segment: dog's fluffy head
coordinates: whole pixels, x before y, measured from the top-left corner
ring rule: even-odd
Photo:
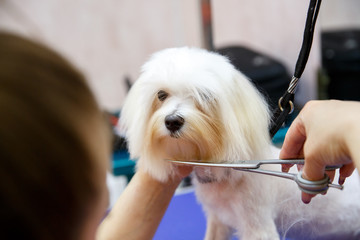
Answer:
[[[266,103],[254,87],[245,76],[234,68],[224,56],[204,50],[184,47],[167,49],[154,54],[148,62],[143,66],[141,75],[130,90],[122,110],[120,124],[127,137],[131,157],[138,158],[138,166],[144,169],[160,180],[165,180],[175,173],[176,168],[163,159],[192,160],[199,160],[217,162],[235,162],[242,159],[253,159],[259,157],[267,147],[269,142],[268,127],[269,117]]]

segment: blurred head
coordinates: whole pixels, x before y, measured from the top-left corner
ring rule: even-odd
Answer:
[[[83,76],[59,55],[47,48],[31,41],[6,33],[0,33],[0,217],[1,235],[14,239],[79,239],[87,237],[85,233],[91,235],[103,212],[101,205],[105,206],[105,174],[110,151],[110,134],[101,112]]]

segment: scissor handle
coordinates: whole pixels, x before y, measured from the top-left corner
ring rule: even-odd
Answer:
[[[295,181],[300,189],[302,191],[309,194],[315,194],[313,195],[324,193],[328,190],[329,187],[332,187],[337,188],[341,190],[342,190],[344,186],[333,184],[332,185],[329,176],[325,174],[323,179],[316,181],[314,181],[308,180],[302,177],[302,172],[299,172],[295,180]]]

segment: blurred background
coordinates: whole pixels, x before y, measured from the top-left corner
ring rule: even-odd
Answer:
[[[219,52],[228,56],[237,68],[249,76],[274,105],[286,89],[293,73],[301,45],[309,1],[297,0],[155,0],[0,0],[0,29],[17,33],[44,43],[62,54],[84,73],[102,108],[114,115],[111,124],[115,125],[127,92],[132,83],[138,78],[142,64],[155,52],[168,47],[191,46],[205,48]],[[322,3],[309,59],[295,95],[295,105],[298,110],[309,100],[330,98],[360,100],[360,13],[360,0],[327,0]],[[196,239],[201,239],[205,228],[205,220],[193,194],[175,197],[154,239],[167,239],[188,233]],[[120,140],[112,159],[112,171],[107,178],[110,191],[110,206],[114,203],[134,173],[135,162],[131,161],[125,145]],[[191,180],[187,178],[179,189],[186,189]],[[180,210],[191,205],[196,211]],[[272,142],[280,144],[285,133],[281,134],[280,140]],[[193,233],[199,233],[198,238]]]
[[[207,21],[208,9],[201,5],[202,0],[102,0],[0,0],[0,28],[16,32],[45,43],[63,54],[84,72],[101,106],[108,111],[118,111],[121,107],[127,92],[126,79],[133,83],[139,75],[141,66],[153,52],[170,47],[185,46],[206,47],[206,27],[204,33],[203,20]],[[288,74],[292,75],[301,44],[307,9],[309,1],[295,0],[257,0],[253,1],[237,0],[211,0],[212,45],[216,49],[232,46],[241,46],[268,57],[284,66]],[[319,98],[319,71],[322,65],[321,34],[327,31],[360,30],[360,0],[325,0],[322,4],[310,57],[296,94],[296,103],[301,106],[308,100]],[[355,40],[350,47],[356,47],[359,39]]]

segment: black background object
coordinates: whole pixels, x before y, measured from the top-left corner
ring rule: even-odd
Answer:
[[[322,64],[329,79],[328,92],[328,97],[332,99],[349,100],[355,100],[360,101],[360,29],[351,29],[349,30],[327,31],[321,33],[322,57]]]
[[[277,107],[278,100],[283,94],[286,90],[291,79],[284,65],[280,62],[266,55],[249,48],[241,46],[231,46],[222,48],[215,50],[219,53],[229,58],[229,59],[234,66],[248,77],[265,97],[270,105],[273,109]]]

